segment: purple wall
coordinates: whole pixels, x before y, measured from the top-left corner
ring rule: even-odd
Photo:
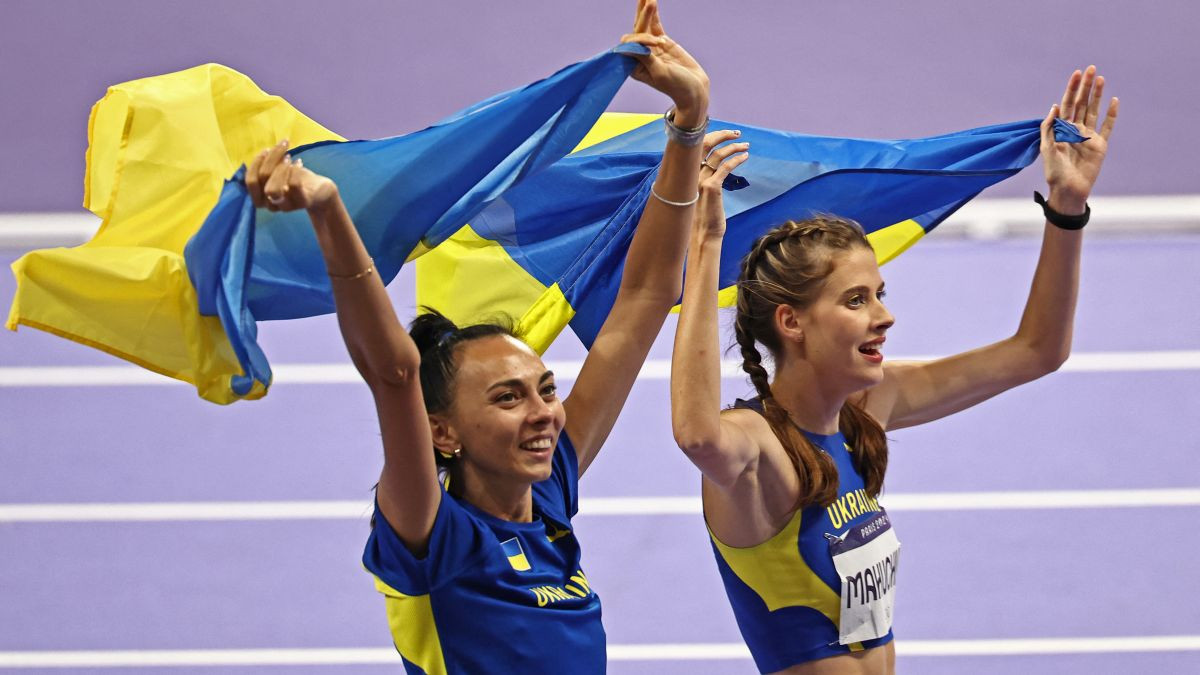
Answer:
[[[284,96],[309,115],[348,137],[378,137],[411,131],[492,93],[519,85],[610,46],[630,26],[634,0],[444,2],[279,0],[182,2],[151,0],[5,0],[0,13],[0,145],[4,148],[0,211],[72,210],[81,202],[87,112],[107,85],[216,60],[248,73],[267,91]],[[1149,4],[1104,0],[1082,15],[1077,3],[1016,0],[999,4],[917,0],[901,3],[663,0],[666,27],[705,64],[714,84],[713,115],[767,126],[825,134],[883,137],[918,136],[1043,115],[1057,98],[1068,71],[1096,62],[1126,106],[1101,189],[1106,194],[1196,193],[1200,188],[1191,160],[1200,150],[1195,134],[1172,138],[1170,132],[1200,107],[1200,91],[1190,70],[1200,63],[1200,47],[1192,34],[1200,21],[1200,5],[1177,0]],[[618,97],[616,110],[657,111],[667,106],[663,98],[632,81]],[[1041,178],[1030,172],[995,189],[995,195],[1025,195]]]

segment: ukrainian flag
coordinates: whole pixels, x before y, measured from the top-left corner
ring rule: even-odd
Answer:
[[[516,571],[527,571],[532,568],[518,538],[512,538],[501,542],[502,548],[512,568]]]
[[[202,397],[222,403],[231,400],[229,379],[242,373],[239,360],[218,316],[199,312],[199,298],[189,279],[183,249],[218,200],[224,180],[262,149],[288,137],[297,145],[340,138],[277,97],[268,95],[244,75],[218,64],[209,64],[170,74],[115,85],[92,109],[89,120],[83,205],[103,219],[97,235],[80,247],[36,250],[12,264],[17,286],[6,325],[12,331],[21,323],[100,349],[154,371],[195,384]],[[244,393],[252,399],[264,395],[265,381]]]
[[[194,384],[203,398],[220,403],[263,396],[271,380],[270,368],[256,341],[256,321],[318,315],[334,309],[321,255],[305,213],[278,214],[252,209],[239,168],[261,150],[287,137],[306,166],[335,180],[385,283],[393,277],[405,260],[441,243],[499,194],[566,155],[586,135],[637,62],[626,55],[646,52],[639,45],[622,45],[525,87],[497,95],[419,132],[387,139],[348,142],[301,114],[280,98],[267,95],[242,74],[215,64],[117,85],[92,109],[84,205],[104,219],[98,234],[82,247],[33,251],[12,265],[18,284],[6,326],[12,330],[23,323],[108,352],[149,369]]]
[[[520,330],[535,349],[544,350],[568,323],[584,344],[590,347],[615,299],[627,250],[660,161],[663,142],[661,119],[657,115],[605,114],[572,155],[503,194],[439,247],[417,261],[419,303],[434,306],[458,322],[472,322],[500,310],[519,319]],[[724,203],[727,222],[720,273],[723,305],[731,306],[741,259],[759,236],[780,223],[818,213],[832,213],[857,220],[865,227],[881,264],[895,258],[985,188],[1015,174],[1038,156],[1040,119],[990,126],[929,138],[906,140],[874,140],[819,137],[712,120],[709,129],[738,129],[753,155],[725,185]],[[1055,130],[1059,142],[1085,141],[1073,126],[1059,120]]]
[[[256,343],[256,321],[311,316],[334,310],[321,256],[306,214],[257,211],[250,204],[239,168],[262,149],[288,137],[307,167],[334,179],[382,278],[389,282],[405,261],[418,257],[419,299],[462,323],[507,312],[535,349],[544,350],[568,323],[589,346],[612,306],[629,244],[658,168],[664,141],[658,115],[600,115],[635,64],[627,55],[645,48],[625,44],[525,87],[498,95],[417,133],[371,141],[345,141],[233,70],[213,64],[116,86],[91,111],[84,204],[104,219],[98,234],[82,247],[33,251],[12,265],[19,284],[6,325],[41,328],[193,384],[204,399],[220,403],[264,396],[272,378],[268,361]],[[883,261],[900,253],[985,187],[1014,174],[1036,158],[1040,130],[1035,120],[916,140],[884,141],[815,137],[713,120],[711,128],[739,128],[755,155],[726,186],[727,236],[721,268],[722,287],[733,286],[740,259],[760,233],[787,219],[826,211],[853,218],[865,225]],[[1068,124],[1058,123],[1058,140],[1082,140]]]

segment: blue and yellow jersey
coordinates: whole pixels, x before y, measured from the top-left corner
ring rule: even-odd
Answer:
[[[838,498],[830,507],[812,506],[799,509],[779,533],[757,546],[742,548],[726,546],[709,531],[717,563],[741,633],[761,673],[774,672],[804,662],[882,645],[894,639],[891,630],[881,638],[848,645],[839,645],[839,633],[841,580],[835,569],[826,534],[840,535],[880,511],[877,501],[866,493],[864,483],[853,464],[843,433],[824,435],[804,432],[807,437],[835,460],[839,476]],[[758,399],[738,402],[734,406],[762,411]]]
[[[599,597],[592,590],[580,564],[581,551],[569,521],[577,511],[577,454],[565,433],[561,433],[555,453],[551,478],[533,485],[533,520],[529,523],[502,521],[444,492],[431,533],[426,556],[418,559],[406,548],[376,507],[375,526],[364,551],[363,565],[374,575],[377,589],[384,594],[391,633],[408,672],[428,675],[494,673],[549,673],[580,674],[605,672],[606,650]]]

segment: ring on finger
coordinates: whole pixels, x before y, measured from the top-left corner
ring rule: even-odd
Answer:
[[[706,160],[701,162],[701,166],[715,172],[717,171],[717,168],[710,165]]]
[[[284,201],[284,195],[280,194],[271,194],[267,196],[268,201],[274,204],[278,204]]]

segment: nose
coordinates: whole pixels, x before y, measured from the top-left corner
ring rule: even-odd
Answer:
[[[894,317],[887,308],[884,302],[881,300],[877,303],[877,307],[874,318],[874,329],[881,334],[885,332],[893,326],[895,322]]]
[[[549,423],[554,417],[554,410],[550,402],[548,402],[540,396],[530,397],[531,405],[527,419],[530,424],[538,426]]]

